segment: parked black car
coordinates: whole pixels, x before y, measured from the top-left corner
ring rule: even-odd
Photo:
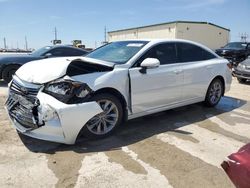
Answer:
[[[234,67],[233,74],[233,76],[237,77],[237,78],[240,83],[244,83],[248,80],[250,80],[250,57],[247,58],[247,59],[240,63],[238,65],[235,69]]]
[[[250,54],[250,43],[238,42],[232,42],[230,43],[229,43],[224,47],[215,51],[218,55],[227,59],[231,62],[237,65],[240,62],[245,60]]]
[[[28,62],[33,60],[37,60],[45,58],[57,57],[74,56],[80,56],[84,55],[88,53],[88,51],[82,49],[69,46],[65,46],[60,45],[56,46],[47,46],[37,50],[32,53],[28,54],[2,55],[0,57],[0,79],[2,79],[7,82],[11,82],[12,76],[19,67]]]

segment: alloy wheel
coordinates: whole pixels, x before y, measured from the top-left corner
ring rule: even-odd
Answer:
[[[213,83],[210,89],[209,96],[210,101],[212,104],[216,104],[220,99],[222,94],[222,86],[220,82],[217,81]]]
[[[86,126],[87,126],[88,130],[94,134],[99,135],[104,135],[111,131],[116,125],[119,117],[118,109],[116,105],[112,101],[108,100],[99,100],[101,101],[97,101],[101,108],[102,108],[103,112],[95,116],[91,119],[88,122]]]

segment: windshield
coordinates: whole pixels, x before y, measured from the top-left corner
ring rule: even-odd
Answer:
[[[34,52],[31,53],[32,56],[42,56],[43,55],[51,49],[53,48],[49,46],[45,46],[47,47],[44,47],[34,51]]]
[[[121,42],[116,42],[110,43],[102,47],[97,49],[86,56],[87,57],[88,57],[101,60],[115,63],[119,64],[123,64],[125,63],[131,58],[141,49],[149,42],[145,41],[123,41]]]
[[[241,48],[242,49],[246,48],[247,44],[245,43],[235,42],[231,42],[233,43],[229,43],[223,48]]]

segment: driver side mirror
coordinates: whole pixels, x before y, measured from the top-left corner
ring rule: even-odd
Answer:
[[[46,53],[44,56],[44,58],[48,58],[52,56],[52,54],[50,53]]]
[[[151,69],[159,67],[160,63],[160,61],[158,59],[154,58],[147,58],[144,60],[143,61],[140,66],[141,66],[140,72],[144,74],[145,74],[147,69]]]

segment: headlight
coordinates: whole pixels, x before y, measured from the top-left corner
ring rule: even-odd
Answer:
[[[246,65],[239,63],[237,67],[239,69],[246,69]]]
[[[83,99],[84,99],[92,93],[92,91],[87,84],[75,81],[62,79],[60,79],[53,82],[49,83],[45,86],[44,91],[45,93],[49,94],[54,97],[60,101],[68,104],[69,103],[77,103]]]

